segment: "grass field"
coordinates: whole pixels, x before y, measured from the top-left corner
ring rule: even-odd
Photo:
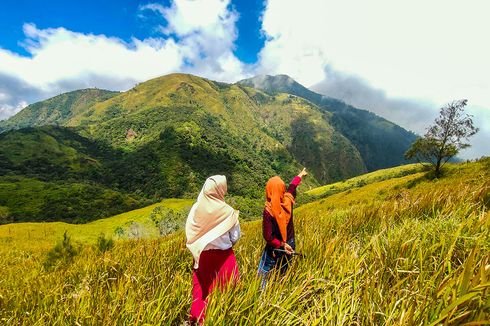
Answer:
[[[121,238],[123,239],[131,237],[130,231],[131,225],[138,227],[139,237],[144,238],[153,238],[158,236],[158,229],[149,218],[152,211],[159,206],[164,206],[176,210],[184,209],[192,205],[192,200],[182,199],[167,199],[159,203],[131,211],[108,218],[98,220],[85,224],[70,224],[62,222],[32,223],[20,223],[4,225],[0,225],[0,243],[2,248],[10,250],[25,250],[25,251],[51,248],[54,244],[62,238],[65,231],[70,235],[73,240],[82,244],[94,244],[101,233],[108,237]],[[115,233],[118,228],[121,228],[123,232],[119,234]]]
[[[298,201],[301,203],[311,202],[320,199],[342,192],[361,187],[377,182],[398,178],[420,172],[422,172],[423,168],[420,164],[409,164],[401,166],[379,170],[342,181],[311,189],[306,191],[299,196]]]
[[[242,237],[235,248],[242,279],[235,288],[213,294],[208,307],[206,323],[212,325],[421,325],[457,324],[482,325],[490,322],[490,159],[474,163],[450,165],[442,179],[431,180],[421,172],[381,180],[347,190],[298,207],[295,211],[297,249],[307,256],[302,259],[297,259],[284,277],[274,276],[264,292],[260,292],[256,270],[263,244],[259,220],[242,224]],[[14,249],[4,241],[6,228],[15,229],[17,225],[0,227],[2,243],[1,254],[5,262],[0,272],[0,321],[6,324],[48,325],[164,324],[177,325],[186,320],[191,301],[191,255],[186,251],[183,231],[161,238],[117,241],[111,250],[101,253],[92,245],[82,245],[73,260],[48,271],[43,268],[47,249],[37,243],[11,235],[11,243],[23,243]],[[100,232],[87,232],[82,238],[92,241]],[[144,216],[138,210],[130,213],[136,216]],[[60,239],[62,231],[52,237]],[[110,229],[120,224],[111,222]],[[28,224],[18,226],[28,230]]]

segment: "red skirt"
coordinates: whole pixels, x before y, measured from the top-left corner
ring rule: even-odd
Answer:
[[[235,283],[239,277],[238,265],[232,248],[225,250],[214,249],[203,251],[200,256],[198,269],[193,269],[193,287],[192,294],[193,300],[190,312],[190,319],[191,323],[203,323],[207,304],[207,297],[217,285],[221,290],[229,283]]]

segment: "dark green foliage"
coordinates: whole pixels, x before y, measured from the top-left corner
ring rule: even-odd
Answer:
[[[358,109],[341,101],[323,96],[304,87],[286,75],[279,75],[275,76],[260,76],[240,81],[241,85],[260,89],[270,94],[289,93],[306,99],[317,105],[321,109],[334,115],[330,116],[324,115],[333,126],[338,131],[356,146],[368,171],[405,164],[404,154],[412,142],[416,139],[416,135],[368,111]]]
[[[119,237],[122,237],[124,234],[124,229],[120,226],[119,226],[114,230],[114,234]]]
[[[114,243],[113,239],[109,237],[107,239],[106,236],[103,234],[105,233],[101,233],[97,239],[97,243],[96,247],[99,253],[103,253],[112,249],[114,245]]]
[[[75,129],[70,128],[45,126],[45,127],[21,129],[0,134],[0,175],[22,175],[47,181],[58,180],[92,180],[107,184],[109,174],[107,162],[117,158],[118,153],[103,144],[79,135]]]
[[[2,224],[6,224],[12,222],[12,218],[10,214],[9,208],[4,206],[0,206],[0,225]]]
[[[254,198],[238,196],[229,196],[226,200],[227,203],[235,209],[240,211],[240,219],[247,221],[253,220],[261,217],[264,206],[265,198]]]
[[[43,265],[45,269],[49,271],[61,266],[65,266],[71,264],[78,253],[78,250],[72,242],[69,236],[65,230],[63,235],[63,239],[58,243],[48,252],[45,260]]]
[[[141,207],[145,201],[138,201],[130,197],[98,186],[90,185],[79,187],[75,185],[74,189],[69,189],[58,196],[45,197],[45,200],[41,208],[41,212],[49,212],[49,218],[45,214],[45,219],[49,220],[51,216],[56,220],[61,219],[75,223],[83,223],[88,221],[111,216],[118,213],[134,209]]]
[[[435,120],[434,124],[429,127],[424,137],[417,139],[405,154],[406,159],[411,159],[415,158],[418,162],[431,166],[436,178],[442,175],[442,167],[461,150],[469,147],[468,138],[476,134],[478,130],[473,123],[472,117],[464,113],[464,108],[467,104],[467,100],[461,100],[459,101],[454,101],[441,108],[439,116]]]
[[[322,107],[334,113],[331,120],[332,125],[353,143],[359,151],[367,167],[368,171],[405,164],[410,161],[405,160],[404,153],[416,137],[416,135],[368,111],[356,109],[339,101],[324,98]]]
[[[10,221],[16,222],[35,221],[65,221],[73,223],[83,223],[93,220],[110,216],[147,205],[151,202],[136,195],[130,195],[118,192],[93,183],[65,182],[48,182],[17,176],[0,177],[0,205],[8,208]]]

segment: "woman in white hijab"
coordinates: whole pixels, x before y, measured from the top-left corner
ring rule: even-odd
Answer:
[[[217,284],[223,286],[231,282],[236,282],[239,276],[238,268],[232,247],[240,237],[240,227],[238,219],[239,212],[224,202],[224,197],[227,192],[227,186],[226,177],[222,175],[215,175],[207,179],[195,203],[190,210],[186,223],[187,248],[191,251],[194,259],[192,301],[190,313],[190,323],[203,323],[207,301],[207,297]]]

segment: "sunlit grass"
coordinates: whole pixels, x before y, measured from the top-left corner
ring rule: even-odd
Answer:
[[[132,223],[137,223],[141,230],[141,237],[149,238],[158,236],[158,229],[150,219],[149,217],[154,208],[162,205],[175,210],[183,209],[192,205],[192,200],[182,199],[167,199],[159,203],[124,213],[108,218],[98,220],[84,224],[72,224],[61,222],[31,223],[19,223],[4,225],[0,225],[0,243],[3,249],[37,250],[49,248],[62,238],[64,232],[66,231],[74,241],[82,243],[91,244],[95,243],[98,236],[102,233],[109,237],[119,237],[115,235],[116,228],[121,228],[123,231],[128,229]]]
[[[299,202],[309,202],[330,196],[342,192],[352,189],[359,188],[373,183],[391,179],[398,178],[408,175],[417,173],[422,171],[422,166],[418,164],[410,164],[402,166],[379,170],[342,181],[314,188],[306,191],[300,195]]]
[[[430,180],[418,174],[378,182],[302,206],[295,210],[295,224],[298,250],[305,254],[305,258],[296,259],[285,277],[271,280],[264,292],[260,292],[256,270],[263,244],[259,221],[242,224],[243,236],[235,248],[242,279],[235,288],[213,293],[208,307],[206,323],[212,325],[326,325],[418,325],[459,324],[467,322],[490,324],[490,186],[488,161],[451,166],[442,180]],[[6,262],[0,273],[0,319],[7,324],[165,324],[174,325],[186,321],[191,301],[191,255],[186,251],[183,231],[157,239],[116,241],[115,248],[101,255],[91,246],[84,246],[72,264],[47,272],[42,267],[45,251],[11,250],[2,244],[2,255]]]

